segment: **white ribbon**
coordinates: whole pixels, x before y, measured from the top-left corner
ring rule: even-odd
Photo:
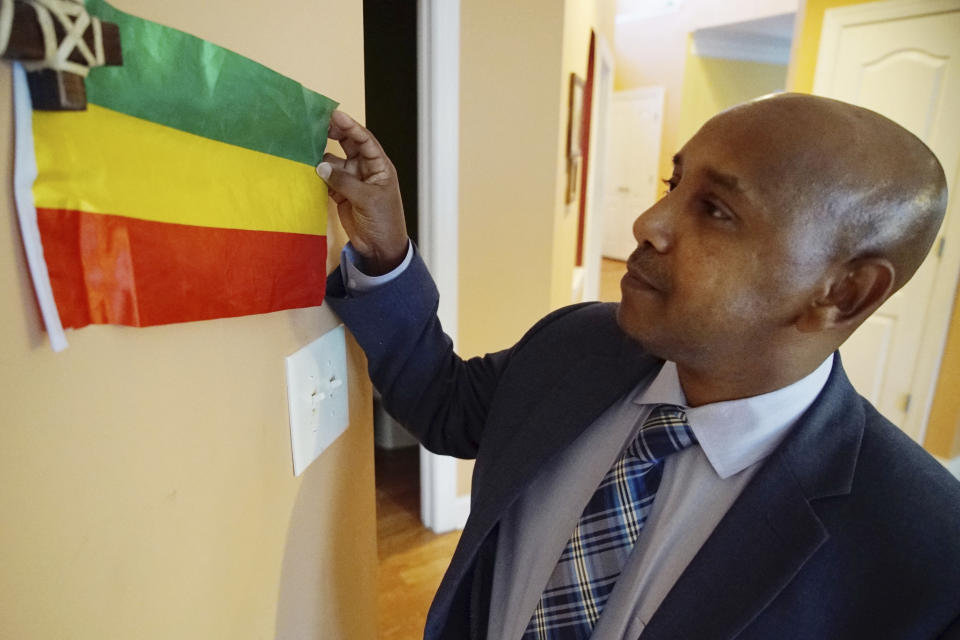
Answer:
[[[102,66],[105,61],[101,23],[99,19],[88,14],[81,0],[27,0],[35,11],[42,34],[44,46],[44,59],[36,61],[22,61],[23,67],[29,71],[48,69],[67,72],[86,77],[91,67]],[[82,37],[88,27],[92,28],[94,43],[93,52]],[[58,45],[56,35],[54,19],[61,25],[65,33],[64,38]],[[70,61],[69,57],[76,49],[85,60],[80,63]],[[9,5],[12,13],[12,0],[3,4],[3,11]],[[0,36],[5,25],[0,22]],[[0,13],[0,21],[4,19]]]

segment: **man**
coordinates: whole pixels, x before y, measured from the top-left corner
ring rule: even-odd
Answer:
[[[371,134],[341,113],[334,116],[330,136],[342,142],[347,159],[327,155],[317,171],[329,184],[352,245],[328,283],[328,299],[368,354],[372,378],[392,413],[434,452],[476,459],[471,516],[427,619],[426,638],[960,638],[960,484],[851,388],[836,353],[838,346],[913,274],[929,250],[946,209],[946,184],[940,164],[920,141],[891,121],[864,109],[826,99],[787,94],[736,107],[711,119],[677,154],[669,192],[633,223],[638,247],[629,259],[620,305],[586,304],[558,310],[537,324],[512,349],[467,361],[456,357],[435,316],[437,292],[406,237],[394,169]]]

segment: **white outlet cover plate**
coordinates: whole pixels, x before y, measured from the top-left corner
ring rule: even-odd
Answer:
[[[327,448],[346,430],[349,422],[349,413],[345,337],[344,327],[340,325],[286,358],[287,391],[294,472],[297,477]]]

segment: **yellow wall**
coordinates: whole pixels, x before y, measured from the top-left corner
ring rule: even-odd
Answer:
[[[456,469],[457,473],[456,486],[456,495],[461,496],[469,495],[472,487],[472,475],[474,467],[474,460],[459,460]]]
[[[954,309],[928,424],[924,446],[932,453],[944,458],[960,457],[960,395],[956,392],[960,379],[960,289],[954,298]],[[793,91],[808,92],[812,91],[824,13],[827,9],[863,3],[857,0],[807,0],[795,36],[790,72],[788,76],[788,85]]]
[[[508,0],[461,0],[460,126],[459,353],[466,357],[506,348],[551,309],[570,303],[577,223],[576,207],[564,203],[568,73],[575,72],[585,79],[591,27],[600,31],[612,44],[615,0],[530,0],[521,4]],[[468,493],[471,463],[459,465],[458,494]]]
[[[564,203],[567,110],[569,72],[575,72],[585,79],[591,27],[612,38],[614,0],[532,0],[521,5],[507,0],[463,0],[461,7],[460,203],[459,348],[461,355],[469,356],[507,347],[550,309],[569,303],[576,238],[576,207]]]
[[[954,302],[952,319],[930,416],[924,446],[932,453],[946,459],[951,459],[960,456],[960,393],[957,388],[960,384],[960,290]]]
[[[554,0],[530,0],[520,5],[509,0],[461,0],[459,227],[459,268],[458,351],[464,358],[506,348],[517,340],[526,329],[549,311],[552,270],[556,140],[561,110],[557,98],[558,56],[562,41],[563,7]],[[468,495],[471,485],[472,461],[458,462],[457,495]]]
[[[688,47],[683,81],[682,110],[678,129],[680,141],[687,141],[710,118],[721,111],[763,95],[785,89],[787,65],[768,64],[745,61],[703,57],[693,54],[692,42]]]
[[[553,0],[529,0],[520,4],[510,0],[461,0],[459,247],[459,352],[466,357],[504,348],[516,341],[523,332],[550,309],[556,172],[561,111],[559,79],[564,15],[563,4]]]
[[[292,476],[282,358],[338,324],[326,307],[145,329],[99,326],[69,333],[70,349],[53,355],[38,317],[17,228],[10,189],[11,157],[10,68],[0,66],[0,169],[4,225],[0,229],[0,433],[0,550],[0,638],[157,639],[374,638],[376,561],[370,395],[362,354],[350,344],[351,423],[346,433],[298,480]],[[362,17],[360,3],[325,0],[238,0],[197,3],[190,0],[114,0],[120,8],[179,27],[239,51],[342,101],[345,109],[359,116],[363,111]],[[337,50],[336,62],[329,62],[328,50]]]

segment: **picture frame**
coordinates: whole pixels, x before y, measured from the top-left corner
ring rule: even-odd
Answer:
[[[585,81],[575,73],[571,73],[569,81],[567,142],[567,179],[566,200],[567,204],[574,202],[577,198],[579,188],[582,150],[581,149]]]
[[[581,164],[581,156],[567,157],[567,178],[565,204],[570,204],[577,200],[580,182]]]

